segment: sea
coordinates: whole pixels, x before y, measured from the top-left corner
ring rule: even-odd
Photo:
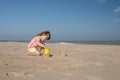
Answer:
[[[85,41],[77,40],[70,40],[72,41],[68,40],[70,41],[65,40],[67,41],[62,40],[58,40],[60,41],[57,40],[55,41],[47,41],[47,43],[52,43],[65,44],[89,44],[102,45],[120,45],[120,40],[87,40],[89,41],[83,40]],[[0,42],[31,42],[28,40],[0,40]]]

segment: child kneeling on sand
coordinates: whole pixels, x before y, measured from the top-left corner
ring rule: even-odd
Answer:
[[[41,49],[43,49],[47,48],[45,45],[45,41],[48,40],[50,40],[51,36],[50,32],[48,31],[44,31],[38,34],[32,39],[28,45],[28,55],[37,56],[43,55],[40,53]]]

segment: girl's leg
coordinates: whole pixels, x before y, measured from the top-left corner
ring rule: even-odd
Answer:
[[[39,53],[39,56],[42,56],[44,54],[42,53],[41,52],[43,48],[39,46],[36,47],[37,53]]]
[[[42,48],[39,46],[38,46],[34,49],[36,49],[35,52],[29,52],[28,55],[33,56],[42,56],[42,54],[40,52]]]
[[[37,50],[34,52],[28,52],[27,55],[32,56],[40,56],[40,52]]]
[[[35,52],[35,56],[40,56],[40,52],[38,50]]]
[[[39,54],[37,54],[34,52],[30,52],[26,55],[33,56],[39,56]]]

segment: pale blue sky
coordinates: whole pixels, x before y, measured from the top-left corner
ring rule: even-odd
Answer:
[[[33,36],[42,31],[46,30],[50,30],[52,35],[52,40],[120,40],[120,0],[0,0],[0,40],[30,40]]]

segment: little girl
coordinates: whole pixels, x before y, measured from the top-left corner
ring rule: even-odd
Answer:
[[[44,31],[38,34],[32,39],[28,45],[28,55],[37,56],[41,55],[40,54],[41,49],[43,49],[47,48],[45,45],[45,41],[48,40],[50,40],[51,36],[50,32],[48,31]]]

